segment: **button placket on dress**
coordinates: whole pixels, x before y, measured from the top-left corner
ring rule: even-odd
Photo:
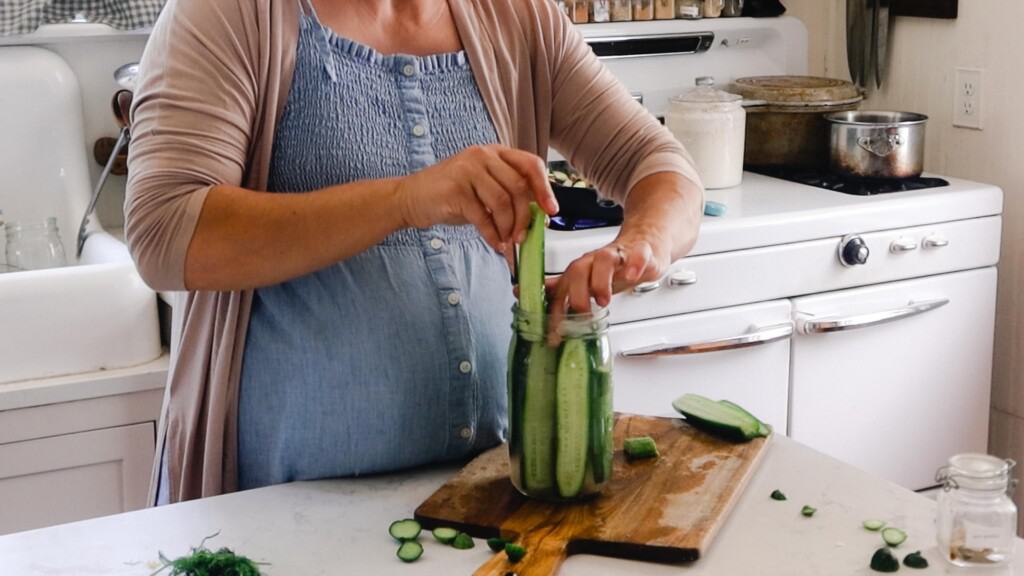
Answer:
[[[450,432],[447,452],[452,456],[462,454],[475,438],[478,384],[471,360],[474,356],[469,320],[461,303],[463,290],[452,260],[452,240],[440,236],[441,232],[435,228],[418,230],[426,263],[441,302],[441,313],[450,370],[448,424]],[[437,162],[425,104],[425,97],[421,83],[424,66],[430,67],[431,60],[399,55],[395,57],[396,78],[403,107],[409,154],[410,172],[418,171],[429,167]]]

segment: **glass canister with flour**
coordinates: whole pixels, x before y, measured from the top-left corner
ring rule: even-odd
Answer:
[[[705,187],[709,189],[726,188],[738,185],[742,182],[746,119],[741,96],[716,89],[712,77],[701,77],[696,80],[696,87],[683,94],[671,99],[669,112],[666,117],[666,126],[690,153]]]

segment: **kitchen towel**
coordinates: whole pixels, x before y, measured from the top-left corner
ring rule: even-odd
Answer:
[[[43,24],[70,22],[89,22],[106,24],[116,29],[126,30],[149,27],[155,22],[166,0],[4,0],[0,5],[0,36],[7,36],[32,33]]]

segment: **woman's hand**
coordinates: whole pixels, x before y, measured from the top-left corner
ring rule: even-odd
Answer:
[[[535,200],[546,213],[552,215],[558,212],[558,205],[550,186],[544,161],[530,153],[498,145],[472,147],[440,163],[399,180],[396,192],[403,220],[410,227],[424,228],[437,224],[473,224],[485,240],[498,251],[507,254],[511,245],[522,241],[530,220],[529,203]]]

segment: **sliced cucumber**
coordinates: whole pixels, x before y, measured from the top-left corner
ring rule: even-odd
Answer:
[[[519,372],[521,377],[525,376],[525,382],[520,384],[520,389],[524,390],[521,417],[522,441],[522,459],[521,466],[524,486],[530,493],[542,493],[552,490],[554,483],[556,401],[555,379],[554,375],[557,369],[557,351],[547,346],[543,341],[530,343],[526,369]]]
[[[876,520],[865,520],[862,525],[867,530],[876,532],[882,529],[886,524],[884,521]]]
[[[500,552],[505,549],[507,542],[505,539],[498,537],[494,538],[490,538],[486,540],[487,545],[492,551],[496,552]]]
[[[921,552],[917,551],[909,554],[903,559],[903,564],[909,568],[916,569],[925,569],[929,567],[928,560],[922,556]]]
[[[415,519],[404,519],[393,522],[389,527],[389,534],[396,540],[401,542],[415,540],[421,532],[421,525]]]
[[[526,555],[526,549],[519,545],[511,543],[507,543],[504,549],[510,563],[517,563]]]
[[[673,401],[673,407],[685,416],[688,423],[714,434],[736,441],[747,441],[760,435],[760,423],[757,419],[738,411],[733,408],[695,394],[686,394]]]
[[[875,571],[879,572],[888,573],[899,571],[899,561],[892,553],[888,547],[884,547],[877,550],[873,555],[870,562],[870,568]]]
[[[649,458],[655,458],[659,455],[655,441],[649,436],[626,438],[623,445],[624,451],[628,459],[633,460]]]
[[[451,546],[456,549],[463,550],[474,548],[475,544],[471,536],[460,531],[452,542]]]
[[[455,539],[459,532],[453,528],[447,527],[440,527],[434,529],[432,532],[433,537],[439,542],[446,544],[450,544]]]
[[[881,533],[882,538],[888,546],[896,547],[903,543],[907,538],[907,534],[903,531],[897,528],[885,528]]]
[[[812,517],[816,513],[817,509],[808,505],[804,505],[801,510],[801,514],[805,517]]]
[[[396,554],[398,558],[407,563],[416,561],[422,556],[423,548],[419,542],[412,540],[403,542],[398,549]]]
[[[518,261],[519,308],[532,319],[534,316],[542,322],[546,311],[544,277],[544,254],[546,215],[536,203],[530,203],[531,221],[524,242],[520,245]],[[542,328],[533,332],[543,338],[544,332]]]
[[[730,401],[722,399],[718,402],[739,412],[743,415],[752,419],[757,420],[758,424],[758,436],[767,437],[773,432],[771,426],[761,421],[741,406]]]
[[[777,501],[786,501],[787,497],[784,493],[777,489],[770,493],[770,498]]]
[[[588,345],[591,357],[591,385],[590,393],[592,414],[590,420],[590,461],[594,483],[601,484],[611,477],[614,450],[613,445],[614,417],[612,409],[612,388],[611,373],[603,367],[608,365],[606,356],[608,351],[601,341],[595,340]]]
[[[582,489],[587,475],[590,398],[589,393],[590,377],[589,358],[586,342],[580,339],[565,339],[558,364],[556,394],[556,421],[557,437],[556,460],[556,482],[559,496],[566,498],[576,497]]]

